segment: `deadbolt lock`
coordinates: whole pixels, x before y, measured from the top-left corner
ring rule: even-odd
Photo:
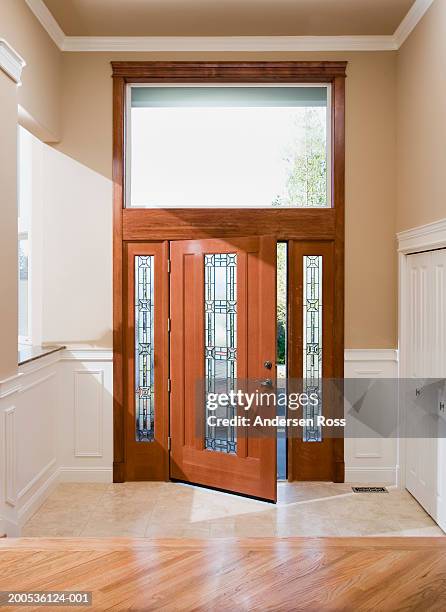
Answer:
[[[272,368],[272,362],[270,361],[265,361],[264,363],[264,367],[267,369],[271,370]]]

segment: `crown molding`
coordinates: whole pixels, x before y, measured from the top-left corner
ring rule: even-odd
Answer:
[[[25,60],[12,48],[6,40],[0,38],[0,67],[16,84],[21,85],[21,75],[23,68],[26,64]]]
[[[411,8],[406,15],[395,32],[394,37],[398,50],[402,45],[417,25],[432,4],[434,0],[415,0],[415,1]]]
[[[64,44],[67,37],[47,7],[43,0],[25,0],[30,9],[54,42],[60,50],[63,50]]]
[[[106,51],[137,52],[155,52],[166,51],[175,52],[198,51],[314,51],[371,51],[396,50],[395,42],[392,36],[241,36],[197,37],[193,36],[181,37],[66,37],[63,47],[63,51],[76,52],[102,52]]]
[[[435,249],[446,247],[446,218],[435,222],[414,228],[402,231],[397,234],[398,247],[398,251],[403,254]]]
[[[285,52],[314,51],[393,51],[398,50],[431,5],[434,0],[416,0],[411,8],[393,35],[373,36],[229,36],[208,37],[192,36],[175,37],[163,36],[133,37],[113,36],[109,37],[79,36],[66,36],[45,4],[42,0],[25,0],[31,10],[61,51],[70,52],[149,52],[226,51],[268,52],[281,51]]]

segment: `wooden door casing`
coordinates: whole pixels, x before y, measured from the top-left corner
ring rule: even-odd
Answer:
[[[276,501],[276,438],[274,429],[259,436],[259,429],[237,427],[237,455],[205,450],[203,433],[198,426],[204,419],[204,406],[196,403],[197,383],[204,381],[204,253],[237,253],[237,378],[243,381],[273,377],[270,370],[265,370],[264,361],[275,362],[276,340],[276,263],[276,240],[264,236],[228,240],[212,239],[171,243],[171,440],[171,477],[178,479]],[[203,418],[197,411],[202,410]]]
[[[168,241],[152,243],[127,243],[126,248],[124,283],[126,299],[125,304],[125,358],[126,370],[124,390],[126,399],[125,424],[126,441],[125,450],[125,478],[130,481],[147,480],[168,480],[168,405],[169,401],[167,387],[169,362],[168,307]],[[135,436],[135,264],[135,256],[154,255],[154,386],[154,441],[136,441]]]
[[[304,279],[303,260],[304,256],[322,256],[322,375],[324,379],[333,379],[335,375],[334,363],[335,359],[334,340],[335,333],[334,310],[335,269],[334,262],[334,242],[312,242],[290,241],[288,245],[289,283],[288,377],[291,385],[298,385],[303,376],[303,349],[304,333],[303,312],[304,308],[303,299]],[[322,442],[303,442],[301,427],[288,431],[288,481],[337,481],[335,454],[339,440],[334,438],[336,431],[328,428],[322,428]],[[328,385],[324,390],[330,396],[323,399],[323,415],[331,417],[339,417],[339,399]]]
[[[334,355],[334,376],[343,378],[344,358],[344,299],[345,151],[345,82],[347,62],[305,61],[270,62],[236,61],[172,62],[140,61],[136,62],[112,62],[113,80],[113,438],[113,481],[118,482],[132,479],[126,473],[126,420],[127,402],[125,379],[127,375],[125,321],[127,304],[125,271],[127,242],[137,241],[192,239],[210,237],[229,239],[234,236],[272,234],[279,240],[333,241],[335,254]],[[332,88],[332,196],[331,207],[324,209],[231,209],[173,209],[169,210],[125,208],[125,160],[126,86],[132,83],[279,83],[330,83]],[[344,477],[343,440],[334,440],[333,466],[334,480],[342,481]]]

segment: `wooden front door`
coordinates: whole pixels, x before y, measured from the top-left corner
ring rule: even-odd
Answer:
[[[276,430],[249,426],[209,424],[208,417],[233,419],[247,414],[243,407],[219,407],[213,411],[207,404],[210,392],[226,392],[237,387],[252,391],[254,387],[267,388],[274,387],[276,343],[276,240],[269,237],[252,236],[247,238],[189,240],[171,242],[170,307],[171,329],[170,361],[171,371],[170,419],[171,435],[170,473],[172,478],[276,501]],[[269,416],[262,406],[262,416]],[[252,420],[254,412],[248,413]]]

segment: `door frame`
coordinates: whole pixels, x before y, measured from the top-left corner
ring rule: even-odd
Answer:
[[[140,62],[111,62],[113,81],[113,433],[114,447],[113,482],[124,482],[126,478],[125,417],[126,393],[124,383],[124,329],[125,297],[123,271],[124,267],[125,247],[128,242],[143,242],[213,237],[226,238],[233,236],[273,235],[279,240],[328,241],[334,244],[335,285],[333,349],[334,361],[333,376],[341,379],[344,375],[344,267],[345,205],[345,82],[347,61],[314,62],[310,61],[280,62],[176,62],[144,61]],[[126,86],[132,83],[330,83],[332,87],[331,104],[332,123],[331,154],[332,174],[331,207],[324,209],[257,209],[254,224],[251,209],[231,209],[230,216],[224,208],[202,209],[125,209],[125,154]],[[333,465],[333,480],[339,483],[344,481],[344,440],[340,438],[334,440]]]

